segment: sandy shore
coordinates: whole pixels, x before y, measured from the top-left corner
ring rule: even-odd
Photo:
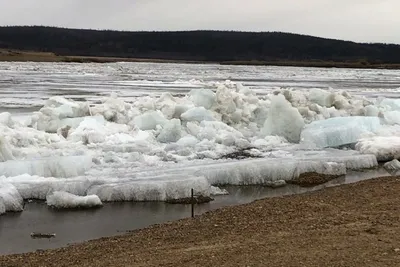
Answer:
[[[117,237],[105,238],[71,246],[66,248],[26,254],[6,256],[0,256],[0,266],[160,266],[372,266],[400,266],[400,177],[391,177],[364,181],[359,183],[330,188],[307,194],[274,198],[257,201],[246,205],[225,208],[204,214],[193,219],[187,219],[155,226]]]

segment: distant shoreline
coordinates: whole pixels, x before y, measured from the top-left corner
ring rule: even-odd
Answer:
[[[35,52],[0,49],[0,62],[54,62],[77,63],[105,63],[128,62],[166,63],[195,64],[208,64],[231,65],[271,66],[303,67],[332,68],[341,68],[364,69],[400,69],[400,64],[373,64],[366,62],[344,62],[322,61],[264,61],[254,60],[238,61],[234,60],[230,61],[221,61],[217,62],[209,61],[174,60],[167,59],[147,58],[133,58],[111,57],[89,56],[62,56],[47,52]]]

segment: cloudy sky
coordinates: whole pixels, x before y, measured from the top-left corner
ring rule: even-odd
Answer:
[[[0,25],[42,25],[78,28],[132,30],[188,30],[205,29],[255,31],[279,31],[300,33],[327,37],[366,42],[387,42],[400,44],[400,0],[13,0],[0,0]]]

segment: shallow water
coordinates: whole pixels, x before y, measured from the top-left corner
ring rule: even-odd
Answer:
[[[129,202],[117,203],[106,203],[102,208],[93,210],[57,211],[50,208],[43,202],[32,202],[26,204],[24,212],[18,213],[8,213],[0,217],[0,254],[9,254],[29,252],[41,249],[46,249],[62,247],[72,243],[81,242],[97,238],[122,234],[129,230],[139,229],[151,225],[190,217],[191,210],[190,205],[177,205],[158,202],[136,203]],[[382,169],[363,172],[352,172],[344,177],[339,178],[322,185],[309,188],[305,188],[293,185],[288,185],[284,187],[274,189],[266,187],[252,186],[239,187],[235,186],[225,187],[231,194],[223,196],[216,196],[214,201],[196,206],[195,213],[199,214],[226,206],[236,205],[248,203],[258,199],[304,193],[342,184],[355,182],[375,177],[388,176],[387,172]],[[32,239],[29,234],[33,232],[46,233],[55,233],[57,237],[49,239]]]

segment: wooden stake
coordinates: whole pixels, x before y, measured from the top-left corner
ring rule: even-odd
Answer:
[[[194,190],[192,187],[191,192],[191,215],[193,219],[194,217]]]

